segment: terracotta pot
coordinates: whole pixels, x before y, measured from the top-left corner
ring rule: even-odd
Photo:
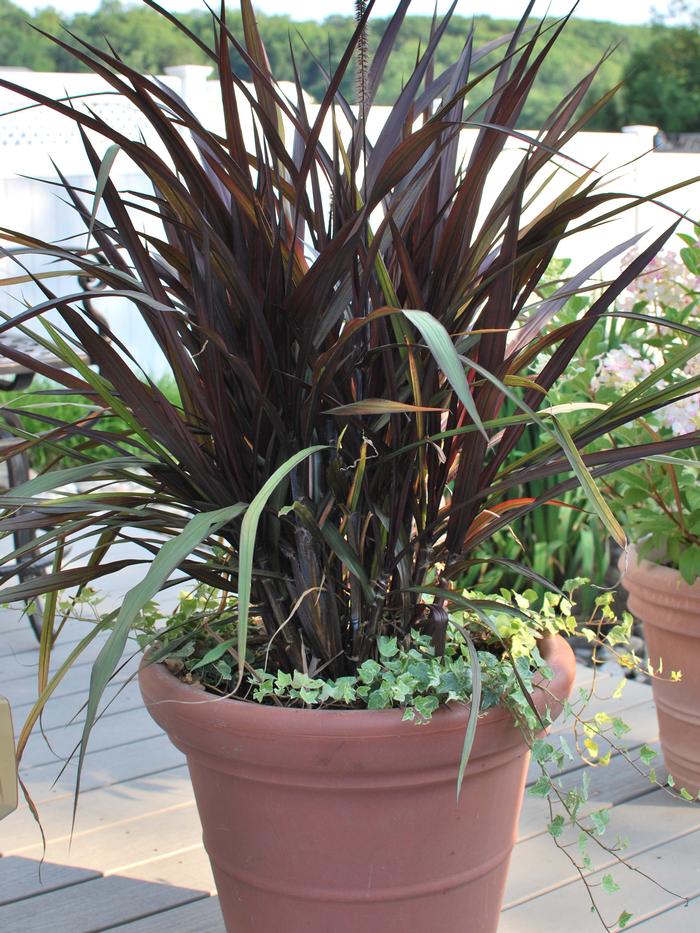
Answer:
[[[227,930],[233,933],[492,933],[497,929],[509,859],[515,837],[528,761],[528,749],[509,712],[491,709],[480,720],[460,799],[456,800],[456,779],[468,711],[462,704],[438,711],[427,725],[403,722],[401,710],[357,711],[276,708],[212,697],[182,683],[161,664],[140,667],[140,687],[150,713],[187,758]],[[559,637],[546,639],[542,650],[555,674],[549,689],[559,699],[569,695],[576,669],[570,646]],[[539,708],[560,707],[539,687],[534,693]]]
[[[633,547],[621,556],[618,565],[622,573],[622,584],[628,592],[628,609],[642,621],[648,656],[655,669],[662,663],[662,676],[651,681],[659,725],[660,740],[666,767],[679,787],[684,787],[695,796],[700,790],[700,580],[689,586],[676,570],[639,557]],[[671,671],[682,671],[682,679],[679,683],[670,681]]]

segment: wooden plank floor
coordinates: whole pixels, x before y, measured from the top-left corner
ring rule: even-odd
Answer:
[[[129,933],[224,933],[184,759],[143,710],[135,683],[126,683],[137,661],[128,663],[112,691],[113,702],[96,727],[85,766],[75,832],[70,840],[74,767],[70,764],[60,771],[80,735],[81,707],[89,673],[88,657],[66,678],[44,722],[44,733],[29,740],[22,773],[40,810],[47,843],[43,862],[40,834],[26,804],[0,824],[0,930],[29,933],[91,933],[108,930]],[[610,840],[618,833],[631,839],[626,855],[639,872],[616,866],[614,857],[593,849],[592,882],[597,884],[610,871],[623,890],[607,896],[597,887],[599,904],[610,923],[626,908],[634,915],[627,929],[638,928],[643,933],[689,933],[700,930],[700,807],[672,800],[614,755],[609,767],[591,770],[591,807],[611,807]],[[589,911],[586,891],[570,863],[548,836],[546,803],[526,796],[520,823],[520,838],[513,857],[499,933],[596,933],[602,928]],[[0,611],[0,691],[12,701],[17,728],[30,708],[37,651],[26,623],[9,610]],[[626,739],[630,747],[657,743],[657,726],[649,686],[630,681],[616,707],[632,729]],[[601,674],[601,694],[609,696],[620,678],[612,674]],[[574,786],[582,775],[573,762],[563,776],[565,786]],[[578,682],[590,682],[591,672],[581,667]],[[640,872],[652,874],[668,891],[649,882]],[[560,726],[554,731],[566,736],[570,726]],[[533,767],[528,780],[537,779]]]

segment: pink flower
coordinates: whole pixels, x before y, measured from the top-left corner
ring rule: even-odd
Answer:
[[[659,254],[650,262],[622,295],[618,303],[621,310],[631,311],[636,303],[643,301],[651,306],[650,311],[659,310],[664,307],[683,308],[692,298],[689,292],[700,291],[700,277],[693,275],[674,252],[666,251]],[[627,253],[622,260],[623,268],[635,259],[639,251],[635,249]]]
[[[696,394],[666,406],[657,412],[656,419],[661,426],[670,429],[674,435],[689,433],[700,428],[700,395]]]
[[[633,347],[625,344],[620,348],[611,350],[599,357],[598,367],[591,383],[593,393],[604,387],[620,390],[628,390],[654,371],[654,365],[652,361],[642,358],[640,352]]]

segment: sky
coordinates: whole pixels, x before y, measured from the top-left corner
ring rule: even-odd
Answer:
[[[662,11],[669,0],[586,0],[580,0],[577,15],[583,18],[610,20],[622,23],[644,23],[649,21],[652,4]],[[334,13],[347,14],[353,10],[353,0],[270,0],[254,0],[255,7],[261,12],[271,14],[287,14],[296,19],[323,18]],[[485,14],[506,18],[516,18],[522,13],[526,5],[526,0],[458,0],[457,12],[464,15]],[[14,0],[27,10],[50,5],[66,14],[92,11],[100,4],[98,0],[22,0]],[[548,10],[553,16],[567,12],[572,7],[573,0],[537,0],[534,13],[542,16]],[[197,8],[204,8],[203,4],[194,0],[159,0],[163,5],[175,13]],[[434,8],[434,0],[413,0],[410,13],[430,15]],[[386,16],[393,12],[398,0],[377,0],[375,7],[376,16]],[[438,11],[442,12],[448,8],[450,0],[438,0]],[[231,6],[236,6],[236,0],[229,0]]]

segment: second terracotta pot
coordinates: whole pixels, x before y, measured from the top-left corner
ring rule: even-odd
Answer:
[[[652,680],[653,693],[658,716],[660,739],[666,767],[679,788],[684,786],[693,796],[700,791],[700,580],[689,586],[676,570],[638,557],[633,547],[620,558],[619,566],[622,573],[622,584],[628,592],[628,605],[631,612],[643,622],[645,640],[649,659],[655,670],[662,668],[660,676]],[[681,671],[682,677],[678,683],[671,680],[671,671]]]
[[[515,837],[528,761],[528,748],[509,711],[495,708],[480,719],[460,799],[456,799],[456,779],[468,712],[461,704],[439,710],[425,726],[402,721],[401,710],[355,711],[278,708],[216,698],[181,683],[162,665],[141,666],[140,686],[149,711],[187,758],[227,930],[234,933],[496,933],[509,859]],[[569,695],[575,670],[574,654],[561,638],[543,642],[543,653],[555,675],[547,690],[535,690],[537,707],[560,709],[556,699]]]

